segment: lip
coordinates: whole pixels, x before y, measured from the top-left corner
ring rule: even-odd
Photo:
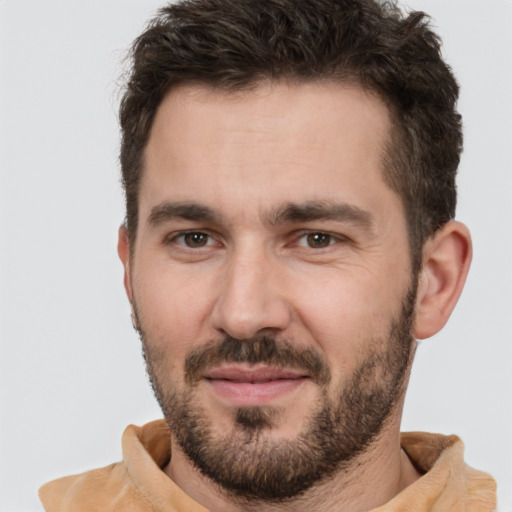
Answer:
[[[222,399],[234,406],[254,406],[265,405],[290,393],[300,387],[310,378],[303,372],[293,369],[262,366],[256,367],[245,367],[237,365],[229,365],[208,370],[203,377],[212,390]]]

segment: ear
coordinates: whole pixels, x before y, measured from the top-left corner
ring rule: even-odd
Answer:
[[[130,255],[130,242],[126,226],[125,225],[121,225],[118,232],[118,243],[117,248],[119,257],[123,265],[124,269],[124,285],[127,296],[131,304],[133,305],[133,292],[131,276]]]
[[[445,325],[453,310],[462,291],[469,269],[472,257],[472,247],[470,233],[466,226],[460,222],[450,221],[433,235],[425,244],[423,250],[423,266],[420,273],[414,326],[413,333],[416,338],[421,339],[427,338],[437,333]]]

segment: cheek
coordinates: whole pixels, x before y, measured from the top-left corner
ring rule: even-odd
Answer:
[[[135,282],[134,293],[144,330],[146,334],[146,342],[161,350],[167,360],[172,360],[174,365],[181,364],[186,355],[200,340],[204,329],[204,319],[209,308],[207,295],[204,293],[205,285],[200,279],[195,280],[181,274],[163,266],[146,266],[144,271],[139,273]]]
[[[303,298],[295,303],[295,307],[302,326],[330,363],[333,377],[341,378],[351,374],[354,368],[368,356],[369,351],[378,350],[377,344],[386,340],[391,322],[400,310],[402,291],[395,285],[372,279],[360,279],[350,278],[346,275],[338,280],[333,273],[332,277],[314,285],[311,283],[300,292],[296,289],[295,296]]]

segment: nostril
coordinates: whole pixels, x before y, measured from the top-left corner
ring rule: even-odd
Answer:
[[[288,312],[288,308],[283,304],[267,304],[260,307],[249,307],[240,303],[231,305],[225,303],[216,306],[212,314],[212,320],[213,326],[217,331],[237,339],[247,339],[264,334],[274,334],[282,331],[287,328],[290,322],[290,316]]]

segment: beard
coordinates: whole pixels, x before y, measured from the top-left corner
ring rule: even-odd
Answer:
[[[368,352],[347,381],[337,389],[335,398],[328,397],[331,374],[328,363],[315,350],[299,348],[292,342],[267,336],[244,340],[229,337],[193,350],[187,355],[184,366],[185,390],[179,390],[170,383],[164,352],[154,346],[148,338],[135,307],[135,313],[148,373],[154,392],[175,440],[193,465],[232,497],[249,504],[258,502],[277,503],[298,497],[306,491],[350,467],[356,457],[364,453],[376,438],[402,396],[414,345],[412,334],[416,285],[412,285],[403,299],[399,315],[391,321],[386,335],[368,341]],[[292,439],[275,439],[269,434],[279,421],[279,410],[271,405],[234,408],[232,430],[221,434],[214,432],[213,423],[200,404],[198,385],[205,370],[222,363],[262,364],[304,370],[320,391],[320,398],[301,431]]]

